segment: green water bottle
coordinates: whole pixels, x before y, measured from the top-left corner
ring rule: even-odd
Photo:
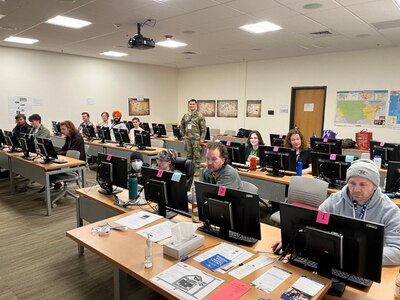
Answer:
[[[135,199],[137,198],[138,192],[138,180],[136,174],[131,174],[129,177],[128,182],[129,198],[130,200]]]

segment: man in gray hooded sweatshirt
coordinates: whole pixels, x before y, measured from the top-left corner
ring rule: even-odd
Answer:
[[[333,194],[319,206],[319,210],[332,213],[351,217],[382,224],[385,226],[384,234],[383,265],[400,265],[400,210],[381,190],[379,186],[380,180],[380,176],[379,171],[374,162],[368,159],[361,159],[352,163],[347,172],[346,177],[347,185],[343,187],[341,191]]]

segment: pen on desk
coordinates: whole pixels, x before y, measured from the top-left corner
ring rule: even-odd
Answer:
[[[196,251],[182,258],[180,261],[183,262],[196,255],[200,252],[198,251]]]

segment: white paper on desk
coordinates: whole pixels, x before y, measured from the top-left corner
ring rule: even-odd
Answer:
[[[216,270],[223,274],[233,268],[233,267],[238,265],[249,258],[254,255],[254,254],[243,249],[239,247],[225,243],[221,243],[220,245],[216,246],[209,250],[195,257],[194,259],[199,262],[203,261],[215,255],[215,254],[219,254],[228,259],[232,262]]]
[[[167,222],[160,223],[156,225],[137,231],[138,234],[146,238],[150,235],[150,240],[154,241],[152,242],[157,242],[165,239],[172,236],[171,231],[171,226],[176,224],[170,221],[165,221]]]
[[[301,276],[292,286],[295,288],[313,297],[324,287],[324,283],[318,281],[308,277],[304,276]]]
[[[136,213],[120,219],[116,220],[115,223],[126,226],[131,229],[138,229],[159,219],[163,217],[149,212],[143,211],[139,211],[141,212]]]
[[[272,259],[266,256],[259,256],[257,258],[230,272],[228,273],[232,276],[240,280],[241,279],[247,276],[253,272],[275,261]]]
[[[215,289],[221,284],[223,283],[223,280],[211,275],[185,263],[179,262],[150,279],[154,283],[180,296],[185,299],[202,299]]]
[[[274,289],[288,278],[289,278],[292,273],[289,272],[277,267],[272,267],[262,275],[253,281],[251,284],[256,287],[256,288],[269,293],[273,291]]]

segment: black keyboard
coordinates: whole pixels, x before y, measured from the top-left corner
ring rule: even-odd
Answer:
[[[212,231],[206,226],[201,226],[197,228],[197,230],[222,238],[234,243],[237,243],[245,245],[252,245],[259,241],[259,240],[248,236],[237,233],[238,232],[229,231],[229,237],[227,238],[220,236],[219,235],[219,229],[215,228],[214,227]]]
[[[352,275],[344,271],[336,269],[332,269],[331,276],[350,285],[363,289],[371,286],[372,285],[372,281],[355,275]],[[312,271],[316,271],[318,266],[319,265],[315,262],[301,257],[295,257],[290,259],[290,263]]]

